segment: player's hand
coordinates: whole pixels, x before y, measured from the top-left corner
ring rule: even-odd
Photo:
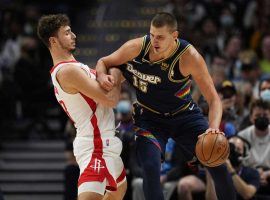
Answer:
[[[97,77],[97,81],[99,82],[101,87],[106,90],[109,91],[111,91],[114,85],[114,77],[111,75],[101,74],[103,75],[101,75]]]
[[[204,133],[199,135],[198,138],[202,137],[203,135],[210,134],[218,134],[219,133],[224,135],[226,135],[217,128],[208,128]]]

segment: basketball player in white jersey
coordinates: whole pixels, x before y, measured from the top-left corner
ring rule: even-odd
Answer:
[[[77,133],[76,137],[73,143],[75,156],[80,168],[80,176],[78,182],[78,200],[119,200],[123,199],[126,189],[126,180],[124,167],[120,155],[122,148],[122,143],[115,135],[115,127],[114,114],[111,107],[115,106],[118,100],[120,92],[120,83],[114,84],[116,85],[111,92],[107,92],[101,88],[96,80],[95,71],[91,69],[87,66],[75,60],[72,51],[75,50],[75,34],[71,31],[69,18],[65,15],[61,14],[44,16],[39,20],[38,29],[38,35],[48,48],[51,54],[54,65],[50,71],[56,97],[58,101],[67,114],[74,123]],[[118,75],[119,71],[113,71],[114,75]]]

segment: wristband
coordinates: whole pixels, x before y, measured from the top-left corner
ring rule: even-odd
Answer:
[[[237,175],[236,171],[234,171],[229,174],[232,176]]]

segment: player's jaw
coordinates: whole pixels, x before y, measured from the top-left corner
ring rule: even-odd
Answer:
[[[58,38],[59,45],[61,49],[65,50],[72,53],[74,50],[75,52],[76,46],[76,42],[75,37],[73,38]]]

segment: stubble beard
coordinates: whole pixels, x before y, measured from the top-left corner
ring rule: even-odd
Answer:
[[[67,52],[67,53],[72,54],[75,52],[76,48],[77,47],[71,48],[67,47],[67,45],[63,44],[60,40],[59,44],[60,43],[62,49]]]

